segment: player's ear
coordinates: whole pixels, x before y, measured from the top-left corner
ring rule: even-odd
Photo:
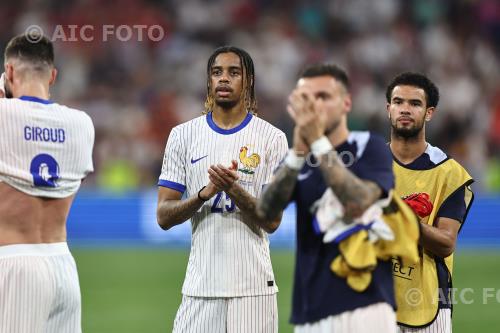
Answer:
[[[5,80],[10,82],[11,84],[13,81],[14,73],[14,69],[11,63],[6,63],[4,67],[5,71]]]
[[[350,94],[348,93],[346,93],[344,97],[344,106],[347,114],[348,113],[351,111],[352,107],[352,99]]]
[[[435,111],[435,107],[430,107],[426,109],[426,113],[425,118],[426,121],[430,121],[432,118],[433,114]]]
[[[58,73],[56,68],[52,68],[51,71],[49,82],[49,85],[53,85],[56,79],[57,75],[57,73]]]
[[[391,118],[390,111],[390,105],[391,105],[390,103],[386,103],[386,105],[387,115],[389,119]]]

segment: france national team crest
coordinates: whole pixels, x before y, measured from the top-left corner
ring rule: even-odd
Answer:
[[[244,146],[240,148],[240,151],[239,158],[241,165],[242,163],[243,167],[237,170],[241,172],[249,175],[254,174],[254,170],[260,163],[261,159],[259,155],[255,153],[248,155],[248,146]]]
[[[58,187],[56,182],[59,177],[59,166],[56,160],[51,156],[47,154],[40,154],[35,156],[31,162],[30,169],[30,173],[32,174],[34,186],[45,187]]]

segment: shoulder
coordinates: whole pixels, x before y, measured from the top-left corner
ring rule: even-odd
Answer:
[[[428,155],[429,160],[432,164],[437,165],[442,163],[446,161],[449,157],[444,151],[439,148],[428,143],[427,147],[424,153],[424,154]]]
[[[193,131],[200,130],[201,126],[204,126],[206,122],[206,115],[202,115],[198,117],[197,117],[185,122],[181,123],[177,125],[172,128],[172,132],[182,135],[184,133],[192,133]]]
[[[85,111],[59,104],[55,103],[51,105],[60,111],[75,117],[80,121],[81,121],[93,127],[93,122],[91,118]]]
[[[93,122],[91,118],[86,112],[81,110],[56,103],[51,104],[47,105],[48,111],[47,115],[53,112],[57,113],[58,117],[61,121],[69,126],[74,129],[77,128],[79,132],[86,131],[87,135],[94,136],[95,130]],[[50,121],[51,117],[47,116],[47,121]]]
[[[284,132],[267,121],[257,116],[253,115],[252,120],[252,126],[253,126],[261,132],[261,130],[263,134],[267,132],[268,134],[279,138],[279,137],[287,139],[286,138],[286,136]]]
[[[380,135],[376,133],[367,131],[351,131],[347,140],[350,145],[355,145],[357,158],[361,158],[362,156],[378,154],[390,155],[390,151],[385,139]]]
[[[19,109],[26,110],[26,102],[16,98],[0,98],[0,109],[2,114],[5,114],[12,113],[15,115],[21,115],[21,113],[17,112]]]

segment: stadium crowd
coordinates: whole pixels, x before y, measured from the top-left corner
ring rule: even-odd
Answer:
[[[113,2],[102,0],[73,0],[63,1],[11,0],[2,2],[0,13],[0,42],[4,46],[9,38],[33,25],[39,26],[54,42],[61,75],[54,89],[53,100],[87,111],[92,118],[96,129],[96,141],[94,155],[96,171],[83,185],[118,191],[131,190],[154,186],[157,182],[166,140],[172,126],[201,114],[206,90],[205,60],[216,46],[231,44],[247,49],[255,61],[257,79],[256,86],[259,103],[259,115],[291,135],[292,124],[285,109],[287,95],[295,83],[297,73],[307,62],[334,61],[347,69],[351,78],[354,103],[350,127],[354,129],[369,128],[388,136],[384,87],[396,73],[409,70],[426,72],[439,86],[442,94],[438,112],[442,114],[427,128],[430,142],[441,147],[468,169],[476,180],[475,192],[499,192],[500,187],[500,3],[495,0],[414,0],[410,1],[388,0],[285,1],[181,0],[164,1],[124,0]],[[161,40],[140,36],[136,30],[129,39],[109,35],[106,41],[101,33],[104,25],[119,26],[159,26],[165,34]],[[84,38],[78,33],[71,38],[71,29],[78,32],[85,25],[93,26],[91,38]]]

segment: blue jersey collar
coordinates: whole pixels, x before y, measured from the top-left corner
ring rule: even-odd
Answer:
[[[53,101],[49,100],[42,99],[34,96],[28,96],[22,95],[24,96],[19,97],[20,100],[27,101],[35,102],[43,104],[50,104],[54,103]]]
[[[224,129],[219,127],[213,120],[212,116],[212,112],[209,112],[206,117],[207,122],[210,128],[216,132],[220,134],[226,135],[233,134],[243,129],[251,120],[253,116],[251,113],[247,113],[247,114],[243,121],[237,126],[233,128],[229,129]]]

